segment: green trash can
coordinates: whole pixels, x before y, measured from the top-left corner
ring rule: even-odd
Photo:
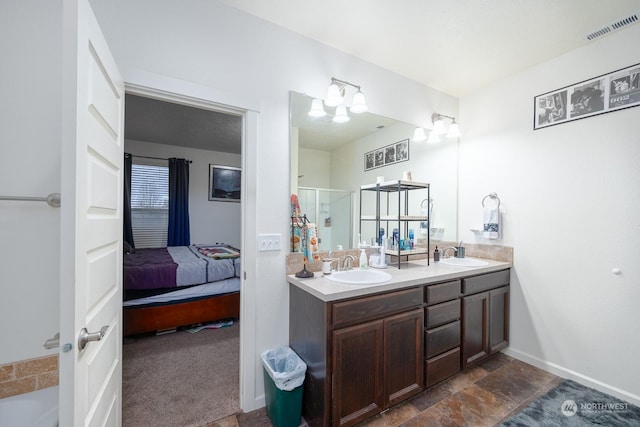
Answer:
[[[303,385],[306,368],[305,362],[289,347],[279,347],[262,353],[263,371],[265,391],[265,400],[267,413],[274,427],[296,427],[300,426],[302,407]]]

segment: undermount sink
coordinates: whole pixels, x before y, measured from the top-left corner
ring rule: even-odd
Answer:
[[[338,271],[324,277],[329,280],[345,284],[354,285],[372,285],[384,283],[391,280],[392,276],[390,274],[383,271],[367,269],[352,269],[354,270]]]
[[[451,257],[453,258],[440,259],[439,263],[457,266],[470,267],[477,267],[484,266],[488,265],[488,262],[481,260],[469,258],[459,258]]]

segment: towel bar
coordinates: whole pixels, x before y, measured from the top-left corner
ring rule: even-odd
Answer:
[[[45,197],[37,197],[15,196],[0,196],[0,200],[23,201],[45,201],[49,206],[54,207],[60,207],[61,197],[60,193],[52,193]]]
[[[485,196],[482,200],[482,206],[485,207],[485,201],[487,198],[496,199],[498,204],[498,209],[500,206],[500,198],[496,195],[498,194],[494,192]]]

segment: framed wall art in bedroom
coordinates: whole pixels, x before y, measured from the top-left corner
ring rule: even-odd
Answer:
[[[241,195],[241,168],[236,167],[210,164],[209,167],[209,178],[208,201],[239,202]]]

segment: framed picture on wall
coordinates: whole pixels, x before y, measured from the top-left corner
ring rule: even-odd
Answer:
[[[640,63],[602,75],[559,89],[534,97],[534,130],[580,119],[640,105]]]
[[[237,167],[209,164],[209,178],[208,201],[240,202],[241,192],[241,169]]]

